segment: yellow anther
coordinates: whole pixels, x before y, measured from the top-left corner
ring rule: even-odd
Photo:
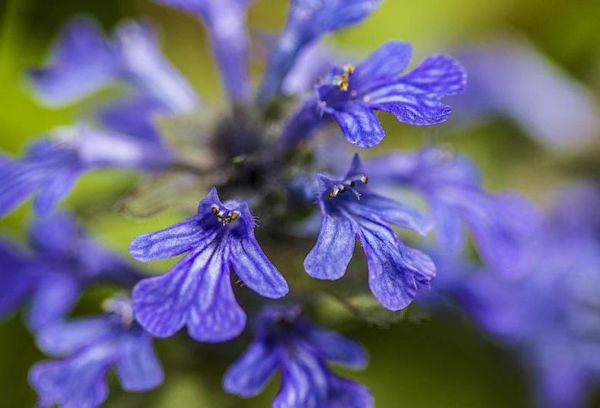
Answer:
[[[221,223],[223,221],[223,217],[220,215],[217,216],[217,221]]]
[[[230,216],[227,216],[225,219],[225,224],[227,224],[231,222],[232,220]]]
[[[355,69],[354,65],[350,64],[348,64],[343,67],[343,68],[346,73],[350,75],[354,73]]]
[[[236,211],[234,211],[230,216],[230,217],[232,221],[237,219],[239,217],[239,213]]]
[[[364,175],[361,175],[360,178],[359,178],[362,183],[367,184],[368,182],[368,176]]]
[[[218,207],[216,205],[212,205],[211,209],[211,213],[216,215],[218,212]]]

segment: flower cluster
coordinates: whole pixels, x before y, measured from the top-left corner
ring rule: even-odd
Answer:
[[[223,390],[245,398],[259,394],[277,370],[281,375],[281,388],[273,402],[273,407],[372,407],[375,401],[366,387],[332,372],[327,362],[358,368],[366,366],[366,352],[355,341],[310,323],[307,317],[324,291],[308,283],[303,273],[320,280],[339,280],[347,274],[357,275],[327,288],[350,287],[361,295],[368,288],[381,308],[393,312],[405,309],[434,282],[437,268],[447,274],[436,287],[443,293],[460,294],[486,328],[516,337],[529,336],[558,339],[549,346],[560,346],[565,332],[544,335],[521,310],[547,280],[531,273],[550,244],[562,249],[564,235],[544,230],[544,235],[557,235],[535,246],[530,242],[543,223],[535,210],[519,195],[486,193],[475,165],[466,158],[432,145],[413,152],[397,152],[361,160],[355,148],[367,149],[380,144],[387,135],[376,112],[385,112],[409,126],[433,126],[448,120],[452,111],[443,98],[464,92],[467,74],[458,62],[446,54],[430,56],[410,70],[412,47],[405,42],[389,41],[358,64],[335,65],[318,73],[297,68],[314,53],[317,41],[326,34],[360,22],[378,8],[379,0],[291,0],[287,25],[271,44],[261,85],[254,91],[248,69],[249,50],[245,18],[249,0],[154,0],[195,15],[206,25],[228,100],[221,115],[202,105],[195,91],[161,53],[150,23],[127,21],[108,39],[93,21],[81,18],[69,23],[57,40],[49,63],[28,73],[32,88],[41,102],[54,107],[74,102],[115,84],[122,93],[76,125],[57,129],[32,144],[21,159],[0,156],[0,215],[5,215],[32,196],[36,218],[31,224],[31,252],[4,241],[0,245],[0,268],[5,280],[0,293],[0,314],[7,315],[28,303],[27,321],[41,349],[56,359],[34,365],[29,375],[41,406],[98,406],[108,397],[106,374],[114,366],[124,391],[144,391],[160,386],[164,373],[152,347],[152,337],[168,338],[184,328],[196,342],[222,343],[243,334],[248,314],[254,315],[256,338],[224,375]],[[170,209],[183,211],[188,192],[201,199],[195,214],[174,225],[134,237],[128,250],[133,258],[145,262],[182,256],[168,272],[150,278],[86,236],[68,213],[55,210],[81,174],[101,167],[132,170],[172,186],[169,195],[181,202]],[[74,319],[69,312],[85,289],[109,281],[122,291],[103,302],[103,315]],[[468,237],[472,238],[484,271],[475,280],[453,272],[454,262],[469,253]],[[406,204],[406,188],[422,198],[428,211]],[[564,289],[561,256],[556,261],[556,288]],[[588,369],[579,355],[573,362],[576,375]],[[576,244],[572,255],[587,266],[596,261],[582,257]],[[354,253],[357,239],[363,249],[366,266]],[[434,229],[436,241],[425,244],[421,238]],[[302,244],[308,234],[313,247],[307,252]],[[536,351],[551,353],[545,340]],[[261,305],[284,297],[283,305]],[[188,184],[178,188],[177,177],[185,177]],[[326,137],[337,129],[343,138]],[[502,281],[506,288],[489,284]],[[288,263],[278,262],[289,253]],[[552,302],[553,292],[543,292]],[[582,343],[582,357],[589,351]],[[508,301],[515,295],[523,302]]]

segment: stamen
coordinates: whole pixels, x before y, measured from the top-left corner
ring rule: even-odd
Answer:
[[[240,217],[240,211],[228,211],[220,208],[216,205],[212,205],[211,208],[211,213],[216,216],[217,221],[221,224],[226,225],[236,220]]]
[[[358,181],[363,184],[368,184],[368,175],[362,174],[356,177],[351,179],[345,180],[338,184],[335,184],[331,189],[328,194],[329,199],[333,199],[341,193],[348,191],[353,191],[359,198],[360,194],[355,188]]]
[[[348,91],[349,87],[349,82],[350,76],[354,73],[355,69],[354,65],[348,64],[343,67],[344,73],[342,73],[339,77],[336,82],[337,86],[344,92]],[[354,91],[353,90],[352,95],[352,96],[356,96]]]

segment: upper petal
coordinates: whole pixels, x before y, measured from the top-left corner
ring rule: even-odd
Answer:
[[[244,397],[249,397],[257,395],[262,391],[274,374],[278,363],[278,357],[274,350],[268,346],[262,341],[258,340],[253,342],[246,350],[243,355],[230,366],[224,376],[223,383],[223,388],[228,392]]]
[[[206,241],[210,241],[214,236],[215,232],[207,229],[201,222],[201,217],[196,216],[184,221],[159,231],[140,235],[133,240],[130,245],[130,253],[136,259],[142,261],[147,261],[168,258],[179,255],[190,250]]]
[[[315,328],[307,333],[307,336],[312,345],[317,348],[324,358],[333,362],[341,364],[348,367],[357,369],[366,367],[368,358],[364,347],[357,342],[335,332],[319,328]]]
[[[253,290],[263,296],[271,298],[279,298],[287,294],[289,290],[288,286],[284,278],[272,263],[268,259],[260,247],[253,234],[246,236],[230,239],[230,262],[234,270],[241,280]]]
[[[398,77],[402,71],[406,68],[410,61],[412,53],[412,47],[409,43],[397,41],[389,41],[370,55],[361,64],[357,66],[351,77],[352,85],[359,88],[363,85],[381,80],[392,80]]]
[[[362,194],[359,200],[347,202],[348,207],[355,213],[367,218],[374,215],[391,224],[412,230],[422,235],[426,235],[432,228],[432,219],[427,215],[417,210],[398,202],[373,193],[368,192]]]
[[[114,324],[106,316],[94,318],[84,318],[68,321],[59,320],[46,326],[37,333],[37,344],[43,351],[49,354],[63,356],[71,354],[84,347],[92,344],[99,339],[110,333],[115,329]]]

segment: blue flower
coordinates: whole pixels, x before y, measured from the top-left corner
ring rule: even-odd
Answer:
[[[390,187],[406,187],[416,190],[425,198],[435,221],[435,228],[437,240],[444,249],[453,253],[458,253],[464,249],[466,240],[464,225],[469,228],[482,257],[490,264],[503,273],[515,277],[521,273],[521,244],[534,234],[539,224],[539,216],[529,203],[515,194],[490,195],[484,191],[479,173],[473,163],[465,157],[434,148],[425,148],[415,152],[405,153],[393,153],[369,160],[366,164],[367,170],[374,180]]]
[[[38,214],[45,215],[53,211],[56,206],[71,190],[75,182],[84,172],[99,168],[120,168],[147,171],[158,171],[166,168],[174,162],[175,155],[150,133],[147,137],[143,135],[127,134],[106,130],[97,130],[81,125],[76,127],[58,129],[52,137],[40,139],[29,147],[23,158],[19,160],[5,159],[0,165],[0,216],[6,215],[30,196],[35,195],[34,208]],[[132,118],[128,124],[135,126]]]
[[[31,329],[37,330],[65,316],[73,306],[84,288],[100,281],[114,282],[126,286],[133,285],[142,275],[126,262],[88,237],[76,223],[72,217],[64,213],[59,213],[49,218],[37,220],[30,226],[29,237],[31,253],[27,253],[7,243],[0,244],[0,272],[3,282],[0,292],[0,316],[5,316],[14,311],[24,303],[28,303],[27,323]]]
[[[52,60],[47,66],[30,70],[29,76],[39,99],[51,105],[62,105],[73,102],[115,82],[132,85],[137,92],[153,97],[171,113],[184,113],[192,111],[198,107],[198,98],[190,86],[174,67],[165,60],[160,51],[151,27],[147,24],[132,22],[119,26],[112,41],[105,39],[99,27],[91,20],[81,18],[73,20],[62,32],[53,51]]]
[[[287,283],[263,253],[254,235],[255,222],[245,202],[229,201],[222,204],[214,187],[199,205],[197,215],[183,222],[157,232],[142,235],[134,239],[130,247],[131,256],[142,261],[169,258],[187,252],[189,253],[163,276],[146,279],[137,284],[133,292],[133,303],[137,318],[144,328],[157,337],[169,337],[187,324],[189,335],[198,341],[215,342],[225,341],[239,335],[245,326],[246,316],[236,301],[231,286],[229,270],[233,269],[241,280],[254,291],[265,297],[276,298],[284,296],[288,291]]]
[[[303,49],[323,35],[360,22],[378,7],[380,0],[292,0],[286,26],[271,52],[261,90],[260,96],[261,100],[265,101],[281,93],[283,82],[295,63]]]
[[[543,226],[534,237],[522,244],[524,257],[523,267],[525,272],[518,281],[502,279],[485,267],[480,267],[470,274],[461,273],[465,268],[436,259],[440,276],[448,273],[447,282],[441,290],[461,307],[486,331],[492,334],[502,343],[520,352],[534,376],[537,398],[540,407],[562,408],[583,406],[592,385],[600,380],[600,320],[598,294],[600,290],[600,242],[597,236],[582,233],[577,227],[574,231],[555,221],[556,216],[547,218]],[[590,202],[584,202],[583,209],[589,206]],[[571,202],[567,206],[573,210]],[[579,218],[583,212],[574,216]]]
[[[462,67],[453,58],[443,55],[435,55],[426,59],[408,74],[400,75],[408,64],[412,53],[410,45],[402,42],[389,42],[381,47],[358,66],[348,65],[342,68],[334,67],[328,76],[316,88],[320,110],[336,119],[346,139],[357,147],[368,148],[379,144],[385,135],[384,130],[374,112],[378,110],[391,113],[401,122],[419,126],[439,124],[447,120],[451,111],[450,107],[440,102],[443,97],[462,93],[465,87],[466,75]]]
[[[414,298],[418,290],[429,287],[429,283],[435,274],[435,266],[428,256],[403,244],[392,229],[390,224],[413,230],[423,235],[427,233],[431,226],[430,218],[404,205],[373,193],[364,186],[368,180],[362,168],[358,155],[355,155],[350,169],[342,180],[336,180],[320,175],[319,203],[322,217],[321,229],[317,242],[306,258],[304,264],[307,273],[316,278],[323,279],[338,279],[343,276],[354,251],[356,235],[358,237],[367,258],[369,274],[369,285],[374,295],[383,306],[391,310],[399,310],[406,307]]]
[[[213,51],[223,77],[223,81],[227,91],[232,100],[236,102],[247,102],[251,95],[251,90],[248,69],[248,44],[246,24],[246,11],[251,0],[154,0],[155,2],[179,8],[200,17],[206,24],[209,33]]]
[[[39,404],[43,407],[58,406],[71,408],[99,406],[108,396],[106,377],[113,366],[124,390],[132,392],[147,391],[160,385],[163,381],[163,371],[153,349],[151,337],[134,321],[130,305],[126,299],[114,298],[105,302],[106,309],[113,313],[93,318],[86,318],[65,322],[57,322],[45,328],[39,333],[38,342],[40,348],[59,359],[37,363],[31,368],[29,379],[39,396]]]
[[[363,348],[357,343],[334,332],[316,327],[300,316],[298,308],[281,308],[267,307],[262,312],[257,323],[257,339],[249,346],[244,354],[227,371],[224,378],[224,387],[226,391],[246,398],[259,394],[278,370],[281,374],[281,388],[272,404],[273,408],[302,408],[306,407],[339,408],[365,408],[374,406],[372,396],[364,386],[336,375],[326,366],[328,361],[356,369],[362,368],[366,365],[367,357]]]
[[[469,86],[466,92],[458,98],[451,98],[456,114],[453,123],[471,124],[493,119],[499,115],[506,117],[520,127],[523,133],[547,148],[563,155],[566,150],[580,151],[593,144],[600,131],[600,120],[597,115],[599,102],[585,86],[570,75],[557,67],[548,56],[541,53],[529,42],[518,36],[504,35],[497,38],[487,38],[484,43],[471,44],[454,51],[469,74]],[[531,109],[532,103],[537,108]]]

